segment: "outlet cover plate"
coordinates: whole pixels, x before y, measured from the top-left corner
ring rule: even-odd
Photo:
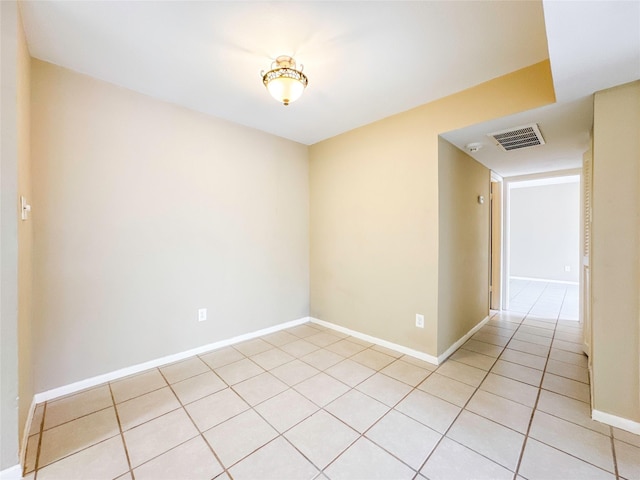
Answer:
[[[420,328],[424,328],[424,315],[418,314],[416,314],[416,327]]]

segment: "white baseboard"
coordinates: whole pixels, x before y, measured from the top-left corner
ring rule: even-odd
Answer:
[[[309,317],[311,322],[352,336],[384,347],[413,357],[438,366],[438,359],[431,355],[397,344],[346,328],[338,325],[315,318]]]
[[[70,384],[39,393],[34,396],[34,405],[96,386],[153,368],[165,365],[217,349],[228,346],[299,325],[310,321],[310,317],[303,317],[303,318],[287,322],[263,329],[216,342],[192,349],[114,371],[93,377]],[[27,426],[29,429],[30,423]]]
[[[531,277],[510,276],[509,279],[518,280],[524,280],[538,282],[551,283],[560,284],[575,285],[579,285],[579,282],[569,281],[564,281],[548,279],[535,278]]]
[[[11,467],[4,470],[0,471],[0,480],[20,480],[22,477],[22,469],[20,465],[16,465]]]
[[[441,364],[471,337],[486,324],[489,320],[491,316],[487,316],[457,341],[448,348],[445,352],[438,356],[437,360],[437,364]]]
[[[592,412],[592,419],[609,425],[632,433],[640,436],[640,423],[627,419],[593,409]]]

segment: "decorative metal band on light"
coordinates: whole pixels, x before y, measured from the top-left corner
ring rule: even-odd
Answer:
[[[292,57],[286,56],[279,56],[271,66],[271,70],[265,73],[261,72],[263,79],[263,83],[271,95],[278,101],[282,103],[286,106],[298,99],[302,94],[308,83],[308,78],[302,73],[303,67],[302,64],[300,70],[296,69],[296,62]]]

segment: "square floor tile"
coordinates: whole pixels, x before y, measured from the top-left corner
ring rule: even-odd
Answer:
[[[513,338],[517,340],[523,341],[540,345],[548,347],[551,345],[551,338],[519,331],[514,334]]]
[[[181,407],[180,403],[170,388],[168,386],[121,403],[116,406],[122,430],[125,431],[130,429],[145,422],[153,419],[171,411]]]
[[[286,331],[300,338],[308,337],[319,333],[323,331],[323,330],[315,327],[310,324],[305,324],[287,329]]]
[[[327,369],[326,373],[346,384],[352,387],[357,385],[374,374],[374,370],[349,359],[346,359],[341,362]]]
[[[217,375],[210,371],[173,384],[172,387],[179,400],[185,405],[199,399],[228,387]]]
[[[38,462],[40,468],[66,456],[84,449],[119,434],[119,429],[114,407],[110,407],[49,429],[42,432],[41,449]]]
[[[445,437],[436,449],[420,472],[431,480],[455,480],[459,479],[490,480],[510,480],[514,477],[511,471],[468,448],[452,440]]]
[[[319,370],[297,359],[294,360],[271,370],[269,372],[291,387],[319,373]]]
[[[554,339],[553,344],[552,342],[552,347],[555,348],[571,352],[578,354],[583,354],[583,348],[582,344],[572,343],[574,342],[569,342],[557,339]]]
[[[520,365],[502,360],[498,360],[491,370],[492,373],[496,374],[526,383],[535,387],[539,387],[542,379],[543,372],[539,370],[521,365]]]
[[[639,447],[622,442],[618,440],[614,441],[618,469],[620,476],[621,476],[628,480],[636,479],[640,478],[640,447]]]
[[[174,480],[180,478],[192,480],[208,480],[223,472],[223,469],[202,437],[198,436],[139,466],[134,470],[135,480]]]
[[[418,358],[408,355],[404,355],[400,357],[399,356],[399,360],[421,368],[428,371],[432,372],[436,370],[438,366],[434,364]]]
[[[69,421],[83,416],[112,406],[113,402],[108,384],[97,387],[87,390],[56,400],[47,402],[46,415],[44,426],[45,430]],[[38,425],[37,434],[40,425],[37,418],[34,418],[32,422]],[[42,417],[43,408],[40,408],[40,421]]]
[[[482,390],[478,390],[470,400],[465,409],[524,434],[526,435],[532,413],[532,408]]]
[[[478,387],[488,373],[484,370],[480,369],[451,360],[448,360],[437,368],[437,373],[467,384],[474,387]]]
[[[546,373],[542,384],[542,388],[557,393],[579,400],[586,403],[590,403],[590,394],[589,385],[577,381],[554,375],[550,373]]]
[[[306,337],[305,336],[305,340],[319,347],[325,347],[329,345],[337,342],[341,340],[341,338],[328,332],[319,332],[319,333]]]
[[[570,352],[563,350],[552,348],[550,352],[550,358],[556,360],[568,363],[586,368],[588,368],[588,357],[583,353],[578,353]]]
[[[537,355],[546,358],[550,350],[548,346],[540,345],[522,341],[515,339],[512,339],[509,343],[507,348],[520,351],[534,355]]]
[[[559,361],[550,358],[547,365],[547,372],[584,383],[589,384],[589,376],[587,368]]]
[[[264,372],[262,368],[247,358],[241,360],[218,368],[214,371],[229,385],[234,385],[248,379],[256,376]]]
[[[198,357],[197,356],[159,368],[160,370],[168,382],[172,384],[186,379],[205,372],[210,371],[209,367]]]
[[[414,471],[386,452],[365,438],[361,438],[350,447],[333,463],[326,470],[327,476],[332,479],[338,480],[369,479],[367,480],[384,479],[394,479],[398,480],[405,479],[412,479],[415,475]]]
[[[477,333],[472,336],[472,340],[475,340],[495,345],[501,347],[505,347],[509,341],[511,337],[505,337],[497,335],[485,333]]]
[[[248,404],[254,406],[286,390],[288,386],[274,376],[266,372],[234,385],[233,388]]]
[[[467,411],[463,411],[452,426],[447,434],[448,437],[485,456],[514,472],[515,470],[525,436],[476,414]]]
[[[441,399],[419,390],[414,390],[394,408],[403,413],[440,433],[444,434],[460,412],[461,408]]]
[[[205,431],[250,408],[245,401],[233,391],[229,388],[221,391],[196,401],[184,407],[185,408],[201,432]]]
[[[274,440],[232,467],[229,471],[234,480],[253,480],[257,479],[268,480],[298,479],[302,480],[315,478],[319,471],[284,439],[280,437]]]
[[[547,358],[507,348],[501,353],[500,359],[502,360],[540,370],[544,370]]]
[[[145,372],[116,381],[111,383],[111,388],[115,402],[119,403],[154,390],[167,386],[167,384],[164,378],[156,368]]]
[[[131,464],[134,468],[192,438],[198,435],[197,430],[183,409],[178,409],[134,428],[123,433]]]
[[[327,346],[326,349],[333,352],[338,354],[344,357],[349,357],[367,348],[367,346],[352,342],[346,339],[344,339],[332,344]]]
[[[406,384],[380,373],[377,373],[357,386],[356,389],[368,395],[390,407],[392,407],[411,391],[413,388]]]
[[[285,437],[312,462],[319,468],[323,469],[359,437],[358,433],[333,416],[324,411],[320,410],[285,433]]]
[[[545,337],[552,338],[554,334],[554,329],[542,328],[540,327],[527,325],[525,324],[518,329],[518,333],[523,333],[536,335]]]
[[[470,339],[460,348],[470,351],[493,357],[498,357],[503,350],[503,347],[476,340]]]
[[[560,480],[575,479],[614,480],[615,476],[607,472],[581,460],[535,440],[529,437],[525,447],[519,471],[519,473],[529,480]]]
[[[294,357],[283,351],[279,349],[276,348],[251,356],[251,360],[252,360],[266,370],[269,370],[294,360]]]
[[[492,367],[496,360],[496,358],[475,352],[473,352],[463,349],[459,349],[449,358],[451,359],[464,364],[484,370],[488,370]]]
[[[614,469],[613,455],[611,447],[611,441],[609,437],[540,411],[536,410],[529,435],[533,438],[613,473]]]
[[[344,360],[344,357],[328,350],[324,349],[320,349],[306,355],[301,358],[301,360],[310,365],[320,370],[324,370]]]
[[[237,344],[233,345],[233,349],[234,348],[246,356],[251,356],[274,348],[273,345],[259,338],[254,339],[250,340]]]
[[[442,435],[405,415],[396,411],[392,410],[371,428],[366,434],[368,438],[416,470],[418,470],[439,441]]]
[[[314,413],[318,410],[318,406],[294,390],[290,389],[279,394],[255,407],[256,411],[261,415],[273,426],[280,432],[284,432],[293,426]]]
[[[489,374],[480,386],[480,389],[522,404],[530,407],[534,407],[538,396],[539,388],[505,377],[491,373]]]
[[[465,405],[474,392],[475,388],[466,384],[442,375],[436,372],[431,375],[417,387],[418,389],[440,398],[461,407]]]
[[[356,362],[366,366],[376,371],[377,371],[385,367],[394,361],[395,361],[395,357],[393,357],[369,348],[358,353],[351,357],[350,359]]]
[[[319,347],[311,343],[301,339],[298,340],[279,347],[284,351],[297,358],[299,358],[319,349]]]
[[[342,395],[351,388],[323,372],[296,385],[294,388],[316,404],[321,407],[326,405]]]
[[[245,356],[237,350],[232,347],[226,347],[199,356],[210,368],[214,369],[236,362],[245,358]]]
[[[351,390],[325,407],[325,410],[334,415],[352,428],[361,433],[365,431],[387,412],[390,408],[366,395],[355,390]]]
[[[552,392],[542,389],[540,395],[537,406],[537,410],[547,413],[608,436],[610,435],[610,428],[609,426],[591,419],[591,409],[589,404]]]
[[[275,346],[279,347],[288,343],[298,340],[299,337],[295,336],[288,332],[284,331],[280,331],[261,337],[263,340],[268,342]]]
[[[398,359],[381,370],[379,371],[386,375],[413,387],[415,387],[431,374],[431,370],[426,369],[420,366],[407,362],[402,359]]]
[[[38,470],[37,478],[43,480],[84,480],[88,479],[115,478],[127,472],[129,468],[121,437],[118,435],[105,441],[101,442]]]
[[[219,457],[224,466],[228,468],[278,436],[277,432],[253,410],[247,410],[205,432],[204,437]]]

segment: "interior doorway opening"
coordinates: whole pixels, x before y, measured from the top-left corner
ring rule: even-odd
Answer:
[[[506,310],[537,316],[578,322],[580,318],[580,279],[581,265],[580,242],[580,216],[581,208],[580,169],[547,175],[539,175],[507,178],[504,182],[504,245],[503,292],[502,307]]]

